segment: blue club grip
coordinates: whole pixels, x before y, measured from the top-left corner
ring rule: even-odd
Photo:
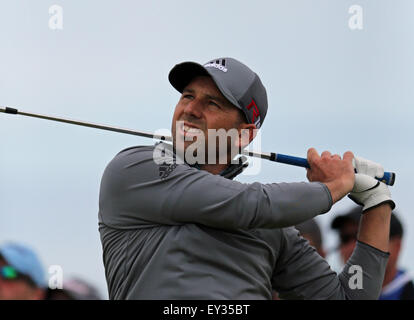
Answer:
[[[281,154],[276,154],[276,156],[275,161],[278,162],[301,167],[310,168],[308,161],[304,158],[297,157]]]
[[[301,167],[310,168],[308,161],[304,158],[297,157],[281,154],[272,154],[271,159],[272,160],[278,162]],[[396,177],[395,173],[391,172],[384,172],[384,176],[380,178],[375,178],[378,180],[390,186],[393,186],[395,182],[395,177]]]
[[[393,172],[384,172],[384,176],[382,178],[378,178],[376,179],[388,185],[393,186],[395,182],[395,180],[396,174]]]

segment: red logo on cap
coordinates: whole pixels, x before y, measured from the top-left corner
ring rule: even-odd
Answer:
[[[260,116],[258,108],[254,100],[252,99],[251,103],[247,106],[248,111],[249,110],[252,109],[253,106],[252,117],[252,123],[255,123],[257,117],[258,118]]]

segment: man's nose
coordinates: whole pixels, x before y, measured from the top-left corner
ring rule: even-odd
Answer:
[[[195,100],[192,100],[186,105],[184,109],[184,113],[187,115],[192,116],[196,118],[201,118],[202,114],[202,106],[201,102],[197,99],[193,99]]]

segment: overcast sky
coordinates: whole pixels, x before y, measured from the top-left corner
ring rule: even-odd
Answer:
[[[414,241],[414,213],[412,209],[413,148],[414,58],[414,0],[265,1],[154,1],[6,0],[0,2],[0,104],[18,108],[23,111],[47,114],[147,131],[170,128],[173,111],[179,96],[167,80],[168,71],[177,63],[188,60],[203,63],[217,57],[233,57],[245,63],[259,74],[268,92],[269,110],[261,131],[262,150],[304,156],[310,146],[340,154],[350,149],[357,155],[382,163],[386,170],[397,172],[396,185],[390,189],[407,231],[401,262],[402,267],[414,269],[414,252],[407,244]],[[99,185],[104,168],[117,152],[129,146],[154,143],[148,139],[17,116],[0,114],[0,242],[13,240],[31,244],[39,253],[46,267],[53,265],[62,265],[65,278],[78,274],[92,283],[107,297],[97,221]],[[239,182],[286,182],[306,180],[304,169],[262,161],[258,174],[240,176]],[[318,218],[323,228],[327,249],[336,246],[336,238],[329,229],[330,220],[354,204],[345,198],[327,214]],[[348,11],[356,3],[362,10],[362,29],[350,29],[349,22],[353,14]],[[58,25],[49,12],[51,5],[59,5],[63,10],[63,29],[50,29]]]

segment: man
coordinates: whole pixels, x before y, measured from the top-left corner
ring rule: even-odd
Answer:
[[[398,267],[398,259],[402,248],[403,230],[403,226],[394,211],[391,217],[389,237],[389,252],[390,254],[385,273],[382,290],[379,300],[414,300],[414,285],[412,279],[412,275]],[[331,227],[338,232],[340,239],[339,251],[343,262],[347,262],[355,247],[357,239],[357,235],[361,213],[360,207],[355,207],[346,214],[337,216],[332,222]]]
[[[309,241],[309,244],[313,247],[314,247],[317,252],[321,257],[325,258],[326,254],[324,249],[323,247],[323,243],[321,231],[319,226],[315,219],[311,219],[307,221],[306,221],[295,226],[295,227],[299,232],[302,237]]]
[[[0,246],[0,300],[40,300],[44,299],[45,293],[45,288],[44,271],[40,261],[34,251],[28,247],[17,243],[8,243]]]
[[[232,180],[244,167],[244,163],[232,163],[235,153],[249,144],[264,121],[267,111],[267,95],[260,78],[247,66],[232,58],[221,58],[202,65],[192,62],[186,62],[176,65],[169,74],[169,81],[181,94],[173,116],[172,126],[173,146],[163,142],[156,146],[138,146],[121,151],[108,165],[102,177],[99,202],[99,228],[103,250],[103,258],[110,299],[272,299],[272,288],[284,299],[378,299],[387,259],[389,222],[391,209],[394,205],[386,186],[367,175],[354,173],[352,152],[345,153],[343,159],[326,151],[320,157],[314,148],[307,152],[311,169],[307,171],[308,183],[243,184]],[[333,272],[327,263],[298,233],[293,226],[330,210],[331,206],[350,192],[354,200],[364,205],[357,247],[340,276]],[[364,290],[352,290],[348,285],[351,274],[347,270],[354,264],[362,265]],[[238,135],[227,147],[216,145],[217,139],[209,132],[220,129],[237,131]]]

